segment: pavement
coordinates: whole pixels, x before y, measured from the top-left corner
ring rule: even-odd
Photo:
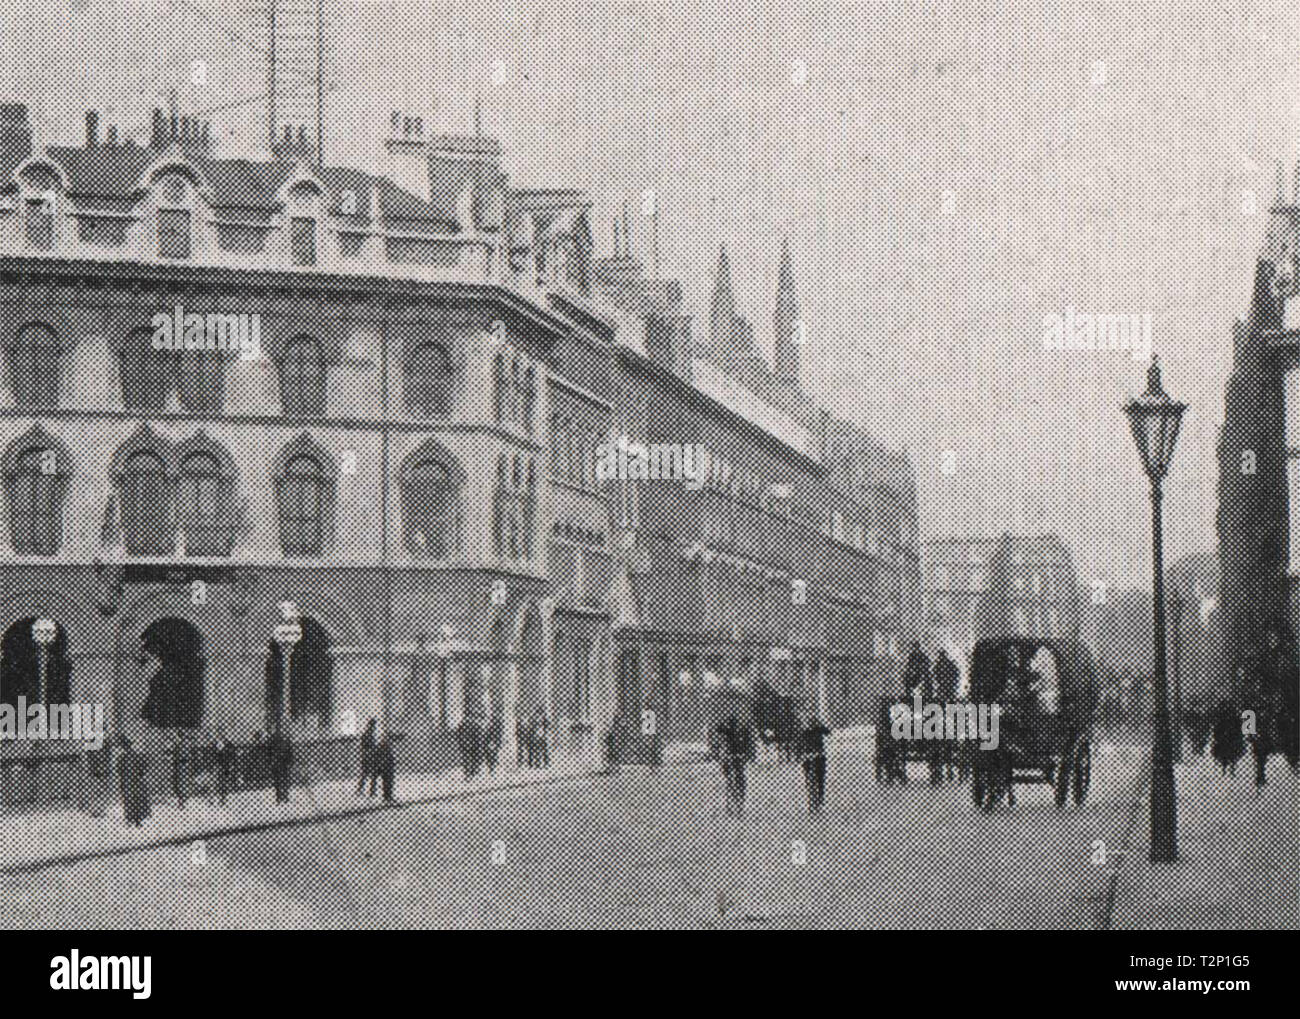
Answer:
[[[381,796],[357,795],[355,779],[294,785],[288,803],[276,804],[271,788],[230,793],[224,806],[200,796],[189,799],[182,810],[170,794],[161,798],[155,789],[151,817],[140,827],[125,826],[120,799],[109,804],[106,816],[95,818],[74,809],[39,811],[0,816],[0,874],[14,873],[168,845],[184,844],[228,834],[290,827],[487,792],[576,779],[592,773],[591,765],[576,757],[544,769],[499,768],[493,776],[483,772],[467,781],[459,770],[398,775],[395,804],[386,804]]]

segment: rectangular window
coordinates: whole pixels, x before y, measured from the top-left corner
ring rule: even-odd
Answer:
[[[43,198],[27,200],[26,209],[26,240],[28,248],[39,251],[52,251],[54,246],[54,214],[52,204]]]
[[[301,267],[311,267],[317,265],[315,219],[310,217],[294,217],[291,221],[291,247],[293,265]]]
[[[159,256],[164,258],[187,259],[191,256],[191,235],[190,212],[185,209],[161,209],[158,213],[158,248]]]

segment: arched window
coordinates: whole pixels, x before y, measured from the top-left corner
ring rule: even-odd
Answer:
[[[223,474],[215,457],[204,451],[189,454],[182,462],[178,482],[178,513],[180,526],[184,534],[186,555],[194,556],[224,556],[230,553],[234,536],[231,509],[231,482]]]
[[[408,551],[418,558],[446,559],[458,554],[460,541],[460,488],[448,464],[429,458],[420,458],[404,469],[402,479],[402,505],[405,544]]]
[[[123,403],[127,410],[155,413],[165,410],[168,394],[173,384],[176,360],[173,351],[154,349],[150,330],[137,330],[127,337],[118,350],[119,373]]]
[[[52,448],[31,448],[18,454],[5,476],[6,495],[12,545],[16,554],[53,556],[61,546],[63,526],[63,505],[67,487],[67,473],[61,457]]]
[[[281,547],[286,556],[313,557],[323,554],[326,538],[326,521],[332,488],[318,460],[308,454],[292,458],[285,466],[283,474],[278,480]]]
[[[128,553],[139,555],[155,555],[171,553],[174,543],[174,532],[171,522],[171,503],[168,480],[164,463],[154,452],[142,451],[130,456],[120,477],[120,501],[123,538]]]
[[[315,339],[308,337],[299,337],[290,342],[286,347],[279,363],[279,376],[282,408],[286,415],[299,416],[319,416],[325,414],[327,371],[320,345]]]
[[[222,411],[224,399],[224,373],[225,365],[223,352],[215,350],[187,350],[179,353],[178,364],[178,390],[181,403],[189,413],[204,415],[219,415]]]
[[[57,406],[59,402],[62,351],[54,331],[44,325],[29,325],[22,328],[14,339],[6,345],[4,353],[8,378],[16,405],[24,408]]]
[[[449,417],[452,403],[452,366],[447,352],[441,345],[430,343],[416,348],[407,355],[404,368],[404,387],[405,407],[408,415],[425,418],[444,418]]]

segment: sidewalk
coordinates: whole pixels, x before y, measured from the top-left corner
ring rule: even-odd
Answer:
[[[588,763],[577,757],[545,769],[500,768],[494,777],[483,773],[467,782],[460,771],[398,775],[395,804],[386,804],[381,797],[357,796],[355,778],[293,787],[288,804],[276,804],[271,789],[242,791],[229,795],[225,806],[209,805],[203,797],[188,800],[184,810],[179,810],[174,797],[155,794],[151,817],[139,828],[124,825],[120,800],[110,804],[106,817],[95,818],[71,809],[0,816],[0,874],[16,873],[163,845],[178,844],[240,832],[314,823],[319,821],[509,789],[569,781],[597,774]]]
[[[1295,774],[1278,755],[1269,760],[1268,781],[1257,798],[1253,781],[1253,761],[1247,756],[1238,763],[1235,777],[1221,778],[1216,764],[1209,758],[1189,757],[1176,770],[1178,801],[1179,863],[1159,866],[1148,861],[1149,825],[1146,802],[1136,823],[1130,853],[1120,870],[1111,929],[1295,929],[1300,923],[1300,805]]]

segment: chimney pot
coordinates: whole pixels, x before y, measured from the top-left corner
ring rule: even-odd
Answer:
[[[93,148],[97,146],[98,142],[98,114],[94,111],[87,111],[85,115],[85,121],[86,133],[85,142],[87,148]]]

